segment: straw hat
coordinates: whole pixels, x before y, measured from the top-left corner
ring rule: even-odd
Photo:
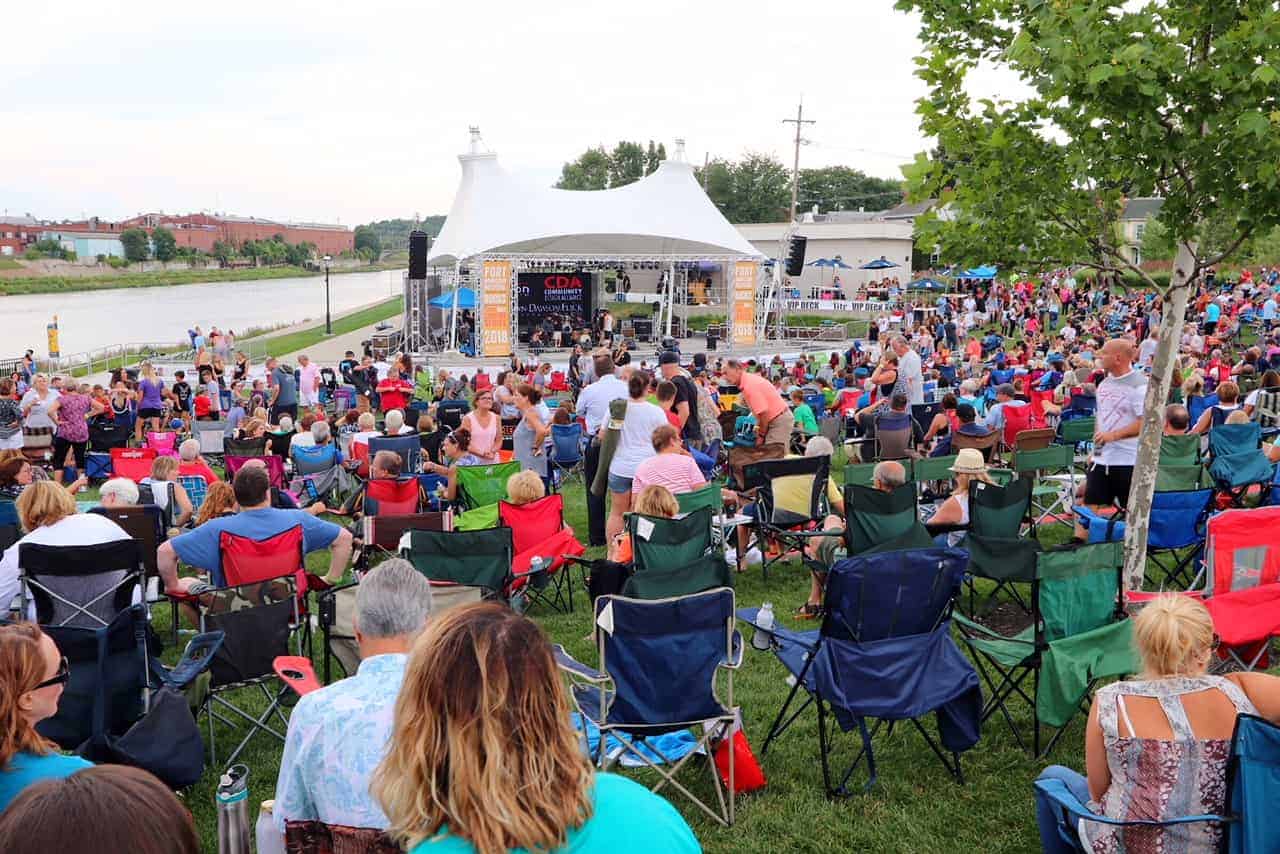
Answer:
[[[950,468],[950,471],[957,474],[979,474],[987,471],[987,467],[980,450],[973,448],[960,449],[954,463]]]

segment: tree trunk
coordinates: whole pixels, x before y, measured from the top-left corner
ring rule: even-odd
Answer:
[[[1137,459],[1132,481],[1126,517],[1124,580],[1126,589],[1140,590],[1143,584],[1150,514],[1158,469],[1165,408],[1174,365],[1178,354],[1194,264],[1194,248],[1180,242],[1174,262],[1170,288],[1165,297],[1156,351],[1147,388]]]

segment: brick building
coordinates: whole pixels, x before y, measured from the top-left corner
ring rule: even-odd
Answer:
[[[263,218],[204,214],[172,215],[150,213],[112,224],[117,231],[139,226],[151,233],[157,226],[171,230],[178,245],[198,249],[207,253],[211,251],[215,242],[227,242],[239,247],[248,241],[267,240],[279,234],[288,244],[315,243],[319,254],[337,255],[354,249],[354,234],[351,229],[340,225],[280,221]]]
[[[22,255],[28,246],[36,242],[41,228],[37,220],[29,216],[0,216],[0,256],[10,257]]]

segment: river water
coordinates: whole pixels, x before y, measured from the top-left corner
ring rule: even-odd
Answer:
[[[46,326],[57,314],[61,354],[69,355],[115,344],[184,342],[187,329],[198,324],[206,333],[211,325],[241,333],[244,329],[296,323],[308,319],[323,321],[325,306],[324,276],[208,283],[50,294],[0,296],[0,358],[18,356],[29,347],[41,358],[47,355]],[[402,293],[402,270],[330,275],[331,307],[333,314]]]

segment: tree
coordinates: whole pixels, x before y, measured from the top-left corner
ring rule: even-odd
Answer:
[[[991,261],[1028,270],[1075,263],[1110,273],[1130,273],[1162,296],[1164,316],[1147,393],[1126,523],[1125,584],[1142,585],[1150,509],[1156,474],[1163,414],[1190,289],[1205,269],[1231,256],[1253,234],[1280,223],[1280,71],[1267,57],[1280,36],[1280,7],[1270,0],[1244,0],[1227,4],[1077,0],[995,0],[960,4],[950,0],[898,0],[897,9],[919,13],[925,54],[918,59],[918,74],[931,90],[918,103],[922,131],[948,152],[963,152],[964,158],[941,160],[921,156],[906,169],[914,198],[935,197],[950,205],[955,216],[917,219],[924,240],[942,243],[948,257],[964,263]],[[1158,217],[1177,245],[1170,282],[1166,287],[1126,258],[1116,225],[1126,197],[1159,196],[1165,200]],[[972,100],[964,84],[978,63],[1010,70],[1031,92],[1023,101]],[[1225,225],[1218,246],[1206,247],[1199,239],[1206,221]]]
[[[700,182],[704,183],[708,195],[731,223],[780,222],[787,217],[790,198],[790,174],[780,161],[770,155],[747,152],[737,163],[720,159],[712,160],[704,169],[696,169],[695,174]]]
[[[802,169],[799,174],[798,189],[798,208],[802,211],[809,210],[816,204],[821,211],[844,210],[883,210],[900,203],[903,196],[903,182],[869,176],[859,170],[843,166],[832,166],[818,169]]]
[[[357,250],[365,249],[369,250],[370,256],[375,259],[381,255],[382,249],[382,242],[376,231],[367,226],[358,226],[354,232],[354,245]]]
[[[155,259],[166,262],[173,259],[177,253],[177,246],[175,237],[168,228],[158,227],[153,230],[151,237]]]
[[[645,156],[645,166],[644,171],[646,175],[653,173],[666,158],[666,153],[664,144],[658,143],[655,149],[655,144],[653,140],[649,140],[647,150]]]
[[[130,262],[137,262],[144,261],[149,257],[150,249],[150,239],[146,231],[140,228],[130,228],[120,233],[120,240],[124,250],[126,260]]]
[[[231,243],[222,241],[215,241],[211,250],[211,255],[217,259],[221,265],[226,265],[237,254],[235,248]]]
[[[609,187],[618,187],[635,182],[646,175],[646,153],[639,143],[623,141],[617,144],[609,156]]]
[[[317,255],[317,247],[313,242],[307,241],[303,241],[302,243],[291,245],[286,244],[286,260],[288,264],[295,266],[303,266]],[[370,250],[372,257],[376,258],[377,254]]]
[[[602,190],[608,188],[611,162],[609,155],[602,146],[589,149],[573,162],[564,164],[561,177],[555,186],[560,189],[573,190]]]
[[[1144,226],[1140,247],[1143,262],[1156,260],[1165,261],[1172,260],[1176,252],[1175,241],[1167,228],[1157,219],[1148,219]]]

